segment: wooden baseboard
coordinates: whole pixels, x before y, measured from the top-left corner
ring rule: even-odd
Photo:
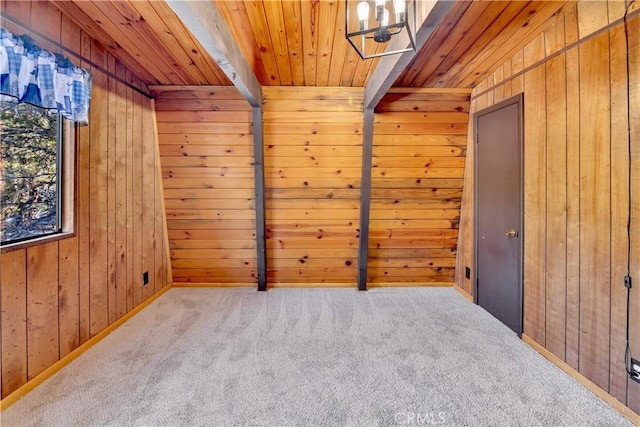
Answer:
[[[474,297],[466,291],[454,283],[453,286],[453,288],[457,291],[464,297],[471,302],[474,303]]]
[[[633,423],[640,426],[640,415],[636,413],[628,407],[594,383],[571,366],[545,348],[530,337],[522,333],[522,340],[533,348],[546,358],[568,374],[608,404],[618,412],[627,418]]]
[[[173,282],[171,286],[174,288],[257,288],[257,283],[202,283],[180,282]]]
[[[279,288],[356,288],[356,283],[269,283],[266,289]],[[252,288],[257,289],[257,283],[201,283],[181,282],[173,283],[172,287],[177,288]]]
[[[357,285],[354,281],[353,283],[269,283],[267,287],[268,289],[273,288],[350,288],[357,289]],[[451,287],[453,284],[449,282],[425,282],[421,283],[405,282],[387,282],[383,283],[368,283],[366,289],[398,287]]]
[[[357,284],[353,282],[351,283],[269,283],[266,289],[279,288],[352,288],[357,289]],[[174,282],[171,286],[175,288],[257,288],[257,283],[202,283],[180,282]],[[392,287],[456,287],[452,282],[423,282],[419,283],[407,282],[385,282],[383,283],[368,283],[366,289]],[[466,298],[472,298],[466,294]]]
[[[5,410],[36,387],[52,376],[75,359],[92,347],[142,310],[171,288],[171,284],[169,284],[116,321],[91,338],[51,366],[40,373],[9,395],[0,401],[0,412]]]
[[[357,289],[357,285],[354,281],[353,283],[270,283],[267,285],[267,289],[278,288],[289,288],[293,289],[298,288],[350,288]]]
[[[381,283],[368,283],[367,288],[375,288],[398,287],[452,287],[455,285],[451,282],[397,282],[383,282]]]

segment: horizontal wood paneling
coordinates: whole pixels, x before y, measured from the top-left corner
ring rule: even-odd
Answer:
[[[156,153],[157,139],[154,133],[152,101],[98,70],[93,68],[93,91],[89,125],[76,127],[77,150],[75,235],[61,240],[7,252],[1,254],[2,397],[5,397],[131,310],[169,283],[166,238],[162,226],[164,219],[160,196],[161,186]],[[2,14],[26,24],[32,23],[38,32],[101,66],[123,80],[141,88],[143,82],[101,46],[48,2],[9,2],[3,3]],[[38,44],[55,52],[60,49],[32,34]],[[1,25],[19,34],[27,31],[4,20]],[[142,274],[149,271],[150,283],[143,287]],[[76,61],[77,66],[89,67],[85,62]],[[143,254],[142,240],[146,241]],[[141,189],[146,189],[144,198]]]
[[[640,196],[638,138],[640,130],[640,16],[636,15],[629,20],[628,31],[629,69],[627,73],[627,48],[624,25],[619,24],[598,34],[594,33],[623,15],[624,2],[595,2],[583,1],[554,19],[541,35],[501,66],[496,73],[476,87],[472,113],[524,91],[525,107],[525,198],[524,333],[636,412],[640,414],[640,386],[626,377],[624,362],[626,314],[626,290],[622,282],[627,270],[627,219],[629,182],[632,196],[631,247],[631,277],[640,276],[640,250],[635,230],[640,224],[636,201]],[[457,284],[472,293],[472,281],[465,280],[462,272],[465,266],[473,267],[473,245],[465,243],[473,240],[472,162],[465,177]],[[631,293],[631,326],[637,324],[640,311],[640,295],[634,288]],[[634,355],[640,345],[640,333],[632,327],[630,346]],[[629,181],[628,128],[631,132],[632,177]],[[554,56],[558,51],[579,40],[579,45]],[[515,73],[533,65],[524,75],[513,77]]]
[[[174,282],[221,283],[256,283],[255,199],[253,159],[252,118],[249,105],[234,88],[199,86],[188,87],[158,86],[150,88],[156,99],[160,152],[171,260]],[[208,103],[215,103],[215,108],[207,109],[200,107]]]
[[[374,117],[374,137],[368,271],[369,281],[373,283],[398,282],[452,282],[455,267],[457,234],[466,150],[461,143],[466,139],[470,91],[433,90],[419,92],[391,93],[383,98]],[[428,108],[433,99],[444,102],[433,111]],[[402,127],[406,125],[411,129],[405,138]],[[395,103],[408,107],[406,111],[401,111]],[[443,104],[451,106],[449,111],[442,109]]]
[[[301,91],[292,88],[272,87],[264,89],[264,130],[266,195],[267,257],[269,283],[355,283],[357,260],[357,239],[359,223],[360,172],[362,153],[362,111],[353,111],[349,106],[362,104],[362,90],[343,88],[307,88]],[[333,110],[328,110],[325,100],[329,100]],[[299,104],[305,104],[304,111],[300,111]]]

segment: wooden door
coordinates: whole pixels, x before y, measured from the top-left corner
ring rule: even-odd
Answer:
[[[523,230],[522,163],[523,105],[522,96],[517,96],[477,113],[475,117],[476,141],[476,189],[476,302],[518,334],[522,333],[523,282],[522,277]]]

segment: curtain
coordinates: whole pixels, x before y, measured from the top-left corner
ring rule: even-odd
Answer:
[[[37,46],[28,35],[17,36],[4,28],[0,28],[0,100],[14,99],[20,102],[26,102],[44,108],[58,111],[66,118],[82,124],[88,124],[88,114],[91,95],[91,75],[89,71],[75,66],[69,59],[59,54],[52,53]]]

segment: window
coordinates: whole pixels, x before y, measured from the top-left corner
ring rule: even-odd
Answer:
[[[69,231],[68,222],[69,212],[65,212],[65,201],[73,194],[65,194],[66,190],[74,188],[64,184],[67,177],[65,165],[70,165],[65,155],[72,154],[64,145],[69,126],[59,113],[25,103],[5,101],[1,103],[0,130],[0,244],[4,246]]]

